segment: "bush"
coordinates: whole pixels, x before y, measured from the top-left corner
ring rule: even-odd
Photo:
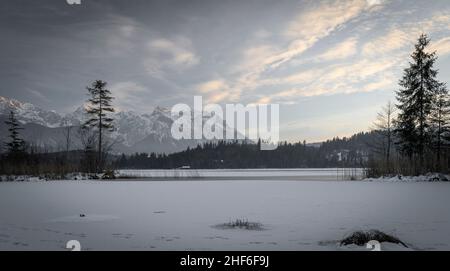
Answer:
[[[101,179],[107,180],[111,180],[116,178],[115,173],[113,170],[106,170],[102,176]]]
[[[236,219],[235,221],[231,221],[227,223],[220,224],[215,226],[214,227],[222,229],[236,229],[255,230],[264,230],[263,226],[261,223],[253,222],[249,222],[248,220],[244,219]]]

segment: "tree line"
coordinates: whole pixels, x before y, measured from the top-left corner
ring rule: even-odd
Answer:
[[[269,151],[264,150],[260,150],[260,141],[256,142],[246,141],[222,141],[205,143],[194,148],[189,148],[184,151],[167,155],[153,153],[149,154],[145,153],[137,153],[128,156],[123,154],[114,164],[116,168],[127,169],[169,169],[187,167],[194,169],[259,168],[315,168],[338,167],[364,167],[367,163],[369,150],[367,147],[367,142],[372,141],[375,135],[372,131],[367,133],[360,133],[348,138],[335,138],[326,141],[317,146],[313,144],[309,145],[306,141],[294,143],[283,142],[279,144],[277,149]]]

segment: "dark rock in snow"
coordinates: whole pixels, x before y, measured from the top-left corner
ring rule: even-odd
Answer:
[[[378,230],[370,230],[368,231],[357,231],[345,238],[340,242],[340,245],[349,245],[354,244],[359,246],[363,246],[367,244],[368,242],[373,240],[377,241],[381,243],[383,242],[387,242],[396,244],[400,244],[407,248],[409,247],[403,242],[397,238],[393,236],[384,233]]]

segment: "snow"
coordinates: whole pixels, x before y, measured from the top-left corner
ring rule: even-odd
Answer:
[[[0,96],[0,115],[8,115],[10,111],[14,111],[18,119],[23,123],[34,123],[42,125],[53,128],[58,127],[61,120],[61,116],[54,111],[50,111],[44,110],[34,105],[29,103],[25,103],[18,101],[14,99],[10,99]]]
[[[34,182],[45,181],[49,181],[49,179],[45,176],[39,176],[39,177],[27,175],[0,175],[0,182]],[[69,173],[64,177],[68,180],[88,180],[93,179],[94,174],[78,173]],[[96,178],[101,180],[101,174],[97,174]]]
[[[366,248],[353,246],[341,247],[338,241],[357,230],[376,229],[395,236],[404,242],[413,250],[450,250],[450,211],[450,182],[366,182],[334,181],[284,181],[274,177],[271,181],[241,180],[230,181],[211,178],[204,180],[145,181],[141,180],[111,181],[88,181],[8,182],[0,183],[0,250],[65,250],[66,241],[79,240],[83,250],[367,250]],[[262,224],[265,230],[220,229],[213,226],[236,219],[242,219]],[[396,245],[382,243],[381,250],[402,250],[407,249]]]
[[[25,175],[0,175],[0,182],[29,182],[46,181],[46,179],[41,177],[37,177]]]
[[[80,214],[78,215],[66,216],[48,220],[48,222],[53,223],[81,223],[98,222],[107,221],[111,220],[118,219],[118,217],[110,215],[89,214]]]

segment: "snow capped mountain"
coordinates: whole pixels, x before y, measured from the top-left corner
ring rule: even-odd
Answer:
[[[116,129],[113,134],[115,138],[118,138],[123,145],[127,146],[131,146],[138,142],[142,140],[148,135],[152,132],[151,127],[152,123],[151,123],[150,119],[145,116],[137,114],[138,113],[131,111],[126,112],[119,112],[115,114],[115,125]]]
[[[173,121],[169,108],[156,107],[151,114],[140,114],[133,111],[121,111],[112,114],[115,121],[115,129],[110,136],[116,143],[117,152],[124,152],[128,153],[133,152],[171,152],[183,150],[189,146],[195,146],[204,141],[194,140],[176,140],[171,137],[171,128]],[[68,126],[79,126],[86,121],[85,105],[78,107],[75,111],[65,115],[61,115],[53,111],[48,111],[29,103],[23,103],[19,101],[0,96],[0,117],[6,118],[10,111],[15,112],[18,119],[22,124],[29,124],[28,127],[32,127],[36,130],[36,126],[29,126],[37,124],[41,126],[38,131],[40,135],[48,134],[49,131],[41,131],[44,129],[58,129],[62,131]],[[53,145],[57,142],[64,141],[53,132],[53,138],[47,140],[41,136],[38,144],[43,145]],[[33,135],[37,133],[28,131],[28,141],[36,141]],[[0,137],[4,137],[6,134],[2,132]],[[65,134],[61,132],[61,138]]]
[[[25,103],[18,101],[14,99],[10,99],[0,96],[0,115],[8,115],[12,111],[15,113],[18,120],[23,123],[32,123],[39,124],[44,126],[53,128],[61,125],[62,118],[59,114],[54,111],[50,111],[44,110],[34,105],[29,103]]]
[[[80,106],[73,112],[69,113],[64,116],[63,116],[61,121],[60,126],[64,127],[65,126],[79,126],[86,121],[85,110],[85,106]]]
[[[149,119],[151,124],[151,128],[150,133],[158,136],[159,141],[161,142],[169,137],[171,137],[171,127],[174,120],[172,119],[170,110],[166,108],[158,107],[156,107],[156,108],[153,112],[148,118]]]

